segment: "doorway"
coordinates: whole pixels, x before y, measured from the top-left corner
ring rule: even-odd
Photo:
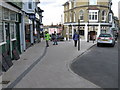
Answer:
[[[11,57],[12,56],[11,45],[10,34],[10,30],[9,26],[10,24],[6,22],[5,21],[4,25],[6,33],[6,43],[7,41],[6,46],[6,50],[7,54]]]
[[[91,40],[95,39],[93,38],[95,34],[95,38],[96,36],[96,32],[94,31],[90,31],[89,35],[90,33],[90,40]]]

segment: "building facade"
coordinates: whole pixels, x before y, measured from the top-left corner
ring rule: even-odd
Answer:
[[[120,0],[118,3],[118,14],[119,24],[119,28],[120,26]]]
[[[38,0],[23,0],[23,8],[22,8],[24,15],[23,13],[23,18],[22,22],[23,20],[22,24],[23,22],[23,27],[22,27],[24,31],[20,33],[24,33],[21,35],[21,38],[23,38],[22,42],[21,40],[22,49],[21,51],[23,52],[24,51],[32,45],[37,42],[40,42],[40,26],[42,22],[41,20],[42,18],[40,14],[41,13],[44,11],[39,8],[41,7],[36,6],[41,2]]]
[[[36,42],[34,42],[34,38],[35,30],[41,31],[40,30],[40,23],[43,23],[40,21],[42,21],[40,17],[41,17],[40,15],[41,11],[40,10],[36,10],[38,2],[39,3],[40,3],[39,0],[31,0],[27,1],[23,0],[4,0],[0,2],[0,66],[1,64],[5,71],[9,69],[10,68],[12,64],[12,60],[18,60],[19,58],[19,54],[20,54],[26,50],[29,47]],[[38,13],[37,15],[35,14]],[[3,62],[5,63],[2,63]]]
[[[7,53],[12,59],[13,57],[13,53],[12,53],[14,49],[20,50],[20,37],[19,39],[20,31],[19,33],[21,26],[20,27],[21,23],[21,18],[20,20],[21,15],[22,3],[20,2],[16,3],[12,2],[7,2],[3,1],[1,2],[0,3],[0,9],[1,15],[0,19],[1,17],[0,24],[0,43],[1,53]]]
[[[103,2],[100,0],[70,0],[63,5],[64,7],[64,35],[66,38],[68,40],[72,38],[75,30],[78,31],[81,36],[81,38],[86,40],[87,41],[91,40],[93,39],[93,35],[96,35],[96,39],[98,37],[100,33],[108,33],[106,32],[110,33],[111,32],[110,28],[112,27],[113,17],[113,13],[111,9],[112,1],[110,0],[104,0]]]

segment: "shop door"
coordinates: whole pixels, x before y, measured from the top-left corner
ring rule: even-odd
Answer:
[[[7,54],[11,57],[12,57],[11,46],[10,34],[10,30],[9,23],[5,23],[5,27],[6,35],[6,43],[7,41],[6,48]]]
[[[90,31],[90,40],[93,40],[93,36],[97,34],[96,33],[95,31]]]

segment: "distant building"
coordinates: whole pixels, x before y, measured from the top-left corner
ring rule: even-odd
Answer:
[[[100,34],[101,33],[105,33],[109,32],[109,33],[111,32],[110,28],[112,27],[113,17],[113,13],[111,9],[112,1],[110,0],[104,0],[103,2],[100,0],[93,0],[95,1],[91,0],[71,0],[67,1],[63,6],[64,6],[64,36],[65,36],[67,40],[71,39],[73,35],[75,30],[77,30],[81,36],[81,38],[86,40],[87,41],[91,40],[93,39],[93,35],[96,35],[96,39]]]
[[[61,25],[51,25],[47,26],[44,26],[44,31],[48,31],[50,35],[54,33],[54,30],[57,34],[61,34],[62,36],[63,26]]]

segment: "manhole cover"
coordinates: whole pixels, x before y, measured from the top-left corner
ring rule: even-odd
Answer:
[[[11,81],[2,81],[0,84],[7,84]]]

